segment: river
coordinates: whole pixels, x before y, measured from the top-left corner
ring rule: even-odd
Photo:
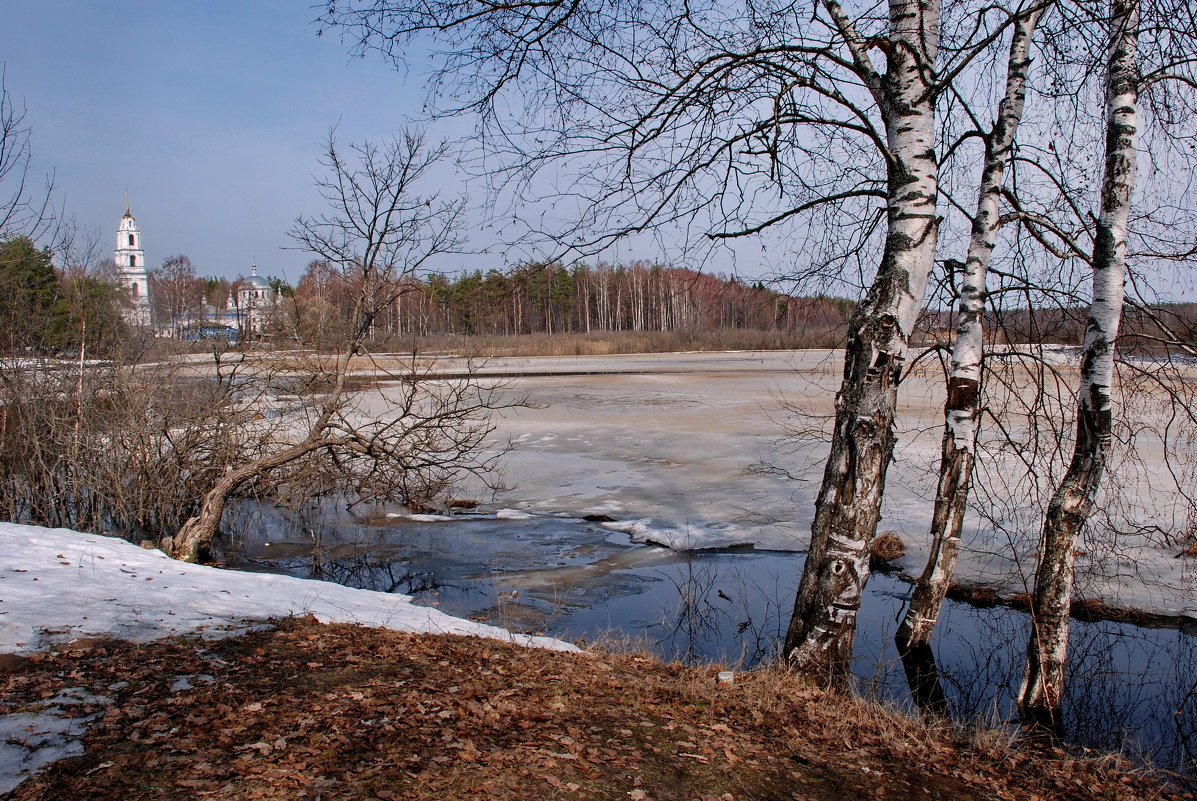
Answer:
[[[746,668],[772,657],[789,614],[809,529],[839,368],[838,353],[733,353],[494,360],[486,368],[495,375],[518,375],[508,390],[533,402],[499,420],[495,448],[513,443],[503,478],[509,488],[493,496],[476,486],[462,489],[481,503],[473,513],[448,516],[412,515],[401,509],[340,510],[320,505],[298,513],[244,504],[228,523],[235,535],[223,543],[223,559],[236,567],[292,573],[413,596],[453,614],[585,642],[611,641],[690,661],[709,660]],[[1197,683],[1192,565],[1150,542],[1119,541],[1114,548],[1090,541],[1090,559],[1081,558],[1080,593],[1175,615],[1184,627],[1151,629],[1113,622],[1074,623],[1065,713],[1070,739],[1087,747],[1126,752],[1190,774],[1197,770]],[[882,528],[899,532],[910,553],[896,563],[896,575],[874,575],[864,602],[854,659],[862,693],[906,704],[905,681],[891,641],[912,576],[922,568],[942,400],[930,370],[904,382],[900,446],[891,472]],[[936,632],[935,651],[957,719],[1009,724],[1029,627],[1022,612],[948,602]],[[975,514],[968,528],[961,573],[969,581],[1018,592],[1033,563],[1029,547]],[[364,404],[386,387],[362,389]]]

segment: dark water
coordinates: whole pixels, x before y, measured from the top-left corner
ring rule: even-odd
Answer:
[[[232,528],[244,532],[223,543],[223,558],[232,566],[328,580],[356,587],[407,594],[452,614],[575,641],[627,640],[665,657],[749,667],[772,659],[785,628],[804,555],[762,551],[681,553],[630,543],[626,536],[575,518],[558,517],[506,520],[483,517],[424,522],[319,511],[298,517],[256,507],[242,509]],[[1101,751],[1119,751],[1191,777],[1197,774],[1197,636],[1173,629],[1148,629],[1118,622],[1072,623],[1065,719],[1070,741]],[[937,626],[934,649],[955,718],[1000,725],[1013,720],[1013,699],[1020,681],[1028,631],[1027,615],[1005,608],[981,609],[948,601]],[[908,705],[906,678],[891,640],[911,586],[891,576],[873,575],[866,592],[855,646],[855,670],[862,694]]]

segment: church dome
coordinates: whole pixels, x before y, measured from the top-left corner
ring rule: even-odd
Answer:
[[[265,278],[258,275],[256,264],[252,269],[252,274],[242,280],[241,287],[242,291],[251,290],[255,290],[272,291],[272,287],[269,281]]]

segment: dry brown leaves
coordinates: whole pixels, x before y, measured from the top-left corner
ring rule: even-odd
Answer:
[[[13,791],[11,799],[384,799],[617,799],[627,801],[777,799],[800,800],[971,798],[1069,799],[1167,797],[1156,785],[1110,764],[1005,752],[999,762],[969,751],[907,719],[803,688],[776,672],[738,677],[733,686],[717,687],[712,672],[665,664],[643,656],[563,655],[471,638],[427,636],[292,620],[271,631],[218,642],[181,639],[150,645],[115,644],[38,658],[22,673],[7,676],[3,707],[10,711],[53,695],[64,686],[84,687],[115,700],[86,736],[86,756],[63,761]]]

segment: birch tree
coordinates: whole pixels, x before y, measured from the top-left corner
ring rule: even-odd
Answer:
[[[831,449],[817,501],[811,541],[784,646],[790,665],[817,680],[841,684],[848,678],[857,613],[868,574],[872,541],[880,516],[886,473],[895,443],[894,426],[898,385],[910,338],[933,266],[939,222],[936,207],[938,192],[935,101],[940,19],[939,2],[891,2],[886,73],[877,71],[865,42],[835,2],[827,5],[858,69],[873,95],[885,127],[888,167],[887,232],[882,263],[876,280],[850,323],[843,380],[837,398]]]
[[[1077,537],[1092,512],[1110,447],[1113,424],[1111,393],[1114,374],[1114,348],[1122,313],[1131,204],[1135,186],[1139,126],[1138,111],[1139,85],[1138,51],[1140,16],[1139,0],[1112,0],[1106,82],[1105,162],[1092,263],[1092,302],[1084,339],[1074,452],[1067,471],[1050,502],[1044,526],[1032,600],[1032,627],[1025,674],[1018,701],[1021,718],[1028,728],[1059,732]]]
[[[972,474],[980,419],[984,312],[988,269],[1001,223],[1001,204],[1004,179],[1022,117],[1034,34],[1050,2],[1026,9],[1013,26],[1007,64],[1005,93],[999,104],[993,127],[984,137],[984,155],[977,205],[973,220],[966,261],[952,265],[962,273],[957,331],[951,358],[937,491],[930,529],[931,545],[926,567],[917,582],[895,639],[917,702],[922,708],[946,713],[946,700],[940,687],[930,647],[932,634],[957,563]]]

